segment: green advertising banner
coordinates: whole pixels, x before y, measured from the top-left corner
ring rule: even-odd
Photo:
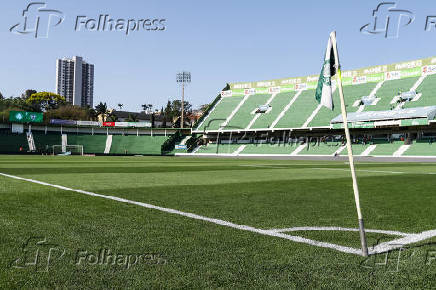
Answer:
[[[417,77],[432,71],[436,71],[436,57],[431,57],[429,58],[416,60],[386,65],[382,65],[364,68],[355,70],[343,71],[342,75],[344,86],[355,85],[371,82],[379,82],[385,80],[391,80],[412,77]],[[241,92],[241,90],[250,89],[256,89],[273,87],[290,88],[294,90],[298,90],[315,89],[316,87],[319,75],[311,75],[311,76],[277,79],[253,82],[246,82],[230,83],[230,89],[236,92],[238,96]]]
[[[373,128],[375,127],[374,122],[349,122],[348,125],[349,128]],[[332,125],[332,129],[343,129],[343,123],[335,123],[333,124]]]
[[[9,116],[9,120],[10,122],[21,123],[39,123],[43,122],[43,113],[30,112],[20,111],[10,111]]]

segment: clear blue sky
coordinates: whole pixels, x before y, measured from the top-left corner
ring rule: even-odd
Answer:
[[[129,1],[47,0],[48,8],[60,10],[65,14],[65,22],[50,31],[48,39],[36,39],[29,35],[25,36],[10,33],[9,28],[22,20],[21,13],[30,1],[18,0],[2,0],[0,4],[2,15],[0,19],[0,90],[5,96],[18,95],[28,88],[51,91],[55,91],[55,59],[79,55],[95,65],[95,103],[105,101],[112,107],[122,102],[127,110],[140,111],[140,104],[151,103],[160,107],[170,98],[177,98],[181,93],[175,82],[175,74],[181,70],[192,71],[192,83],[186,91],[187,99],[197,106],[211,101],[227,82],[250,81],[315,74],[319,72],[329,32],[336,29],[343,70],[408,60],[436,55],[436,30],[429,32],[424,31],[426,15],[436,15],[436,3],[432,1],[396,1],[398,9],[407,9],[413,11],[416,17],[414,23],[401,29],[399,39],[386,39],[379,35],[365,35],[358,32],[361,26],[372,21],[371,12],[381,2],[372,0],[308,1],[263,1],[235,0],[205,1],[133,0]],[[162,32],[135,31],[128,36],[120,32],[75,32],[74,27],[77,14],[97,18],[99,14],[109,14],[114,18],[165,18],[167,29]]]

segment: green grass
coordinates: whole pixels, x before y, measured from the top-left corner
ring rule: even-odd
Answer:
[[[231,228],[146,208],[0,176],[0,288],[245,288],[367,288],[434,288],[436,284],[436,261],[426,266],[426,255],[429,250],[436,250],[435,245],[426,245],[427,241],[403,251],[399,271],[377,265],[367,267],[376,256],[367,259],[358,256]],[[309,226],[327,226],[356,227],[356,215],[350,175],[345,162],[247,160],[239,159],[148,157],[84,157],[0,156],[0,172],[102,194],[120,197],[263,229]],[[434,191],[436,180],[430,173],[436,173],[436,163],[357,163],[357,170],[363,212],[367,228],[413,232],[436,229],[436,198]],[[65,256],[50,265],[48,272],[38,272],[31,266],[20,269],[11,267],[11,262],[20,257],[22,244],[31,237],[44,237],[58,248],[65,249]],[[124,265],[74,264],[78,249],[96,253],[103,248],[125,255],[151,253],[157,255],[165,264],[137,264],[127,269]],[[358,233],[326,232],[295,233],[312,239],[349,246],[358,247]],[[380,236],[369,234],[368,238],[371,243]]]

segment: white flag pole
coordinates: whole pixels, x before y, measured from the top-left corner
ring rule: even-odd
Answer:
[[[360,204],[359,191],[355,172],[353,155],[352,151],[351,140],[348,125],[347,115],[344,98],[342,84],[342,79],[337,48],[336,37],[336,33],[335,31],[330,34],[334,52],[335,62],[337,66],[337,83],[339,91],[341,106],[342,117],[345,131],[346,139],[347,143],[346,144],[348,155],[349,163],[351,171],[355,201],[357,212],[359,224],[359,228],[362,251],[363,256],[368,256],[368,251],[365,232],[364,227],[364,223],[361,211]]]

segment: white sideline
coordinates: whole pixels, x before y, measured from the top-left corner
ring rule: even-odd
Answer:
[[[417,234],[409,235],[395,240],[379,244],[373,247],[370,251],[373,254],[383,253],[386,252],[404,247],[406,245],[423,241],[432,238],[436,236],[436,230],[430,230]]]
[[[355,171],[365,172],[376,173],[384,173],[401,174],[406,174],[406,172],[391,171],[373,170],[356,169]],[[349,169],[339,168],[311,168],[309,169],[326,170],[344,171],[350,172],[349,171]]]
[[[13,179],[25,181],[41,185],[53,187],[63,190],[76,192],[90,196],[103,198],[116,201],[135,205],[168,213],[175,214],[198,220],[204,221],[245,231],[257,233],[263,235],[277,237],[300,243],[304,243],[315,246],[333,249],[338,251],[352,254],[361,255],[361,250],[334,244],[307,239],[299,236],[294,236],[267,230],[259,229],[245,225],[240,225],[218,219],[206,217],[191,213],[179,211],[174,209],[161,207],[146,203],[134,201],[113,196],[108,196],[86,191],[74,189],[31,179],[24,178],[7,174],[0,173],[0,176],[8,177]]]
[[[245,225],[240,225],[219,219],[205,217],[195,214],[158,206],[146,203],[134,201],[114,196],[109,196],[82,190],[74,189],[62,186],[31,179],[0,173],[0,176],[2,176],[18,180],[25,181],[45,186],[49,186],[63,190],[75,192],[90,196],[102,198],[135,205],[164,212],[204,221],[245,231],[257,233],[263,235],[281,238],[300,243],[304,243],[314,246],[332,249],[349,254],[362,255],[361,250],[354,248],[339,245],[330,243],[317,241],[298,236],[283,234],[282,231],[326,230],[327,231],[333,230],[348,231],[359,231],[355,229],[336,227],[302,227],[283,229],[278,229],[264,230]],[[370,254],[381,253],[404,247],[406,245],[419,242],[436,236],[436,230],[431,230],[416,234],[410,234],[394,231],[372,230],[366,230],[369,232],[382,233],[402,236],[404,237],[388,242],[382,243],[370,249]]]

